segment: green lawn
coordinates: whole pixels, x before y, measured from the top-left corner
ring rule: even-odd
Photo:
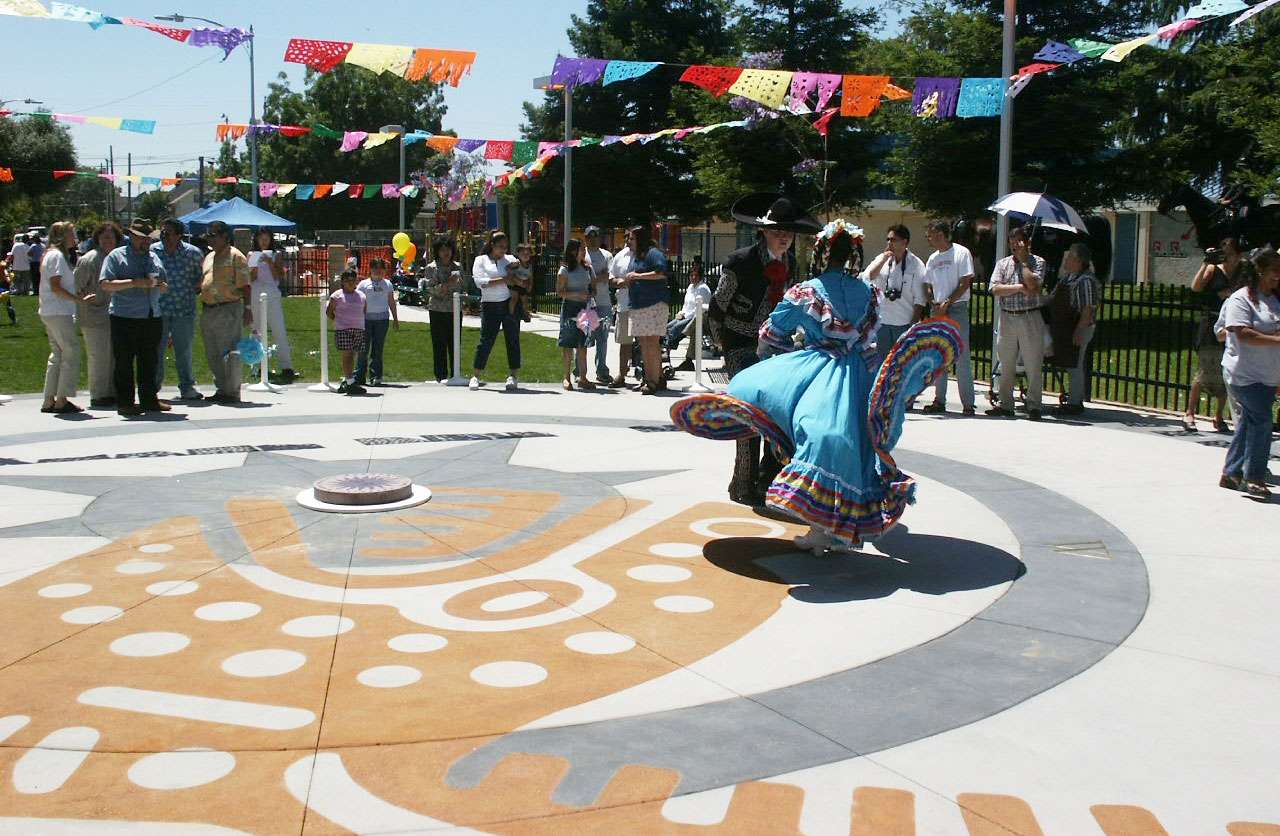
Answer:
[[[10,326],[6,315],[0,309],[0,392],[8,394],[39,392],[42,388],[49,348],[43,325],[37,314],[37,301],[34,296],[14,299],[19,326]],[[421,382],[432,374],[432,357],[429,326],[425,323],[404,322],[399,331],[392,330],[387,337],[384,360],[385,379],[391,382]],[[320,332],[318,301],[315,297],[296,297],[284,299],[286,316],[295,369],[308,384],[319,380],[320,362],[319,354]],[[522,337],[522,380],[530,382],[555,382],[561,379],[561,354],[553,339],[525,333]],[[491,381],[503,381],[508,373],[503,343],[500,335],[488,363],[486,378]],[[194,362],[197,383],[207,390],[212,380],[205,361],[203,345],[197,328]],[[462,333],[463,374],[470,375],[470,364],[479,335],[478,330],[467,328]],[[340,377],[339,356],[329,336],[330,380],[337,381]],[[82,352],[80,390],[87,389],[87,362]],[[171,352],[168,359],[167,383],[172,386],[175,381]],[[246,369],[245,384],[255,380]]]

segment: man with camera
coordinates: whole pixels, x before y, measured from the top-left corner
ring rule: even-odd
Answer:
[[[1214,335],[1214,327],[1225,300],[1247,281],[1248,262],[1237,238],[1227,237],[1221,240],[1219,247],[1206,249],[1203,262],[1192,281],[1192,290],[1199,296],[1200,316],[1194,338],[1198,359],[1197,372],[1193,380],[1183,420],[1184,427],[1190,432],[1196,432],[1196,415],[1203,393],[1213,400],[1214,411],[1213,428],[1219,432],[1227,432],[1227,425],[1224,415],[1224,407],[1229,405],[1228,391],[1222,375],[1222,361],[1224,346]]]
[[[924,264],[919,258],[909,251],[910,229],[900,224],[890,227],[886,234],[886,249],[862,272],[861,277],[880,291],[879,322],[876,339],[879,361],[882,365],[896,341],[910,326],[923,318],[925,309]]]

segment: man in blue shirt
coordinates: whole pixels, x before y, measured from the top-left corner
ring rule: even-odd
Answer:
[[[103,261],[100,288],[111,295],[109,310],[115,370],[114,374],[118,414],[134,417],[143,413],[169,411],[170,407],[157,398],[156,363],[163,324],[159,308],[159,298],[167,288],[162,265],[150,249],[152,226],[147,220],[135,219],[128,229],[128,243],[112,251]],[[137,400],[135,404],[135,363],[136,367]]]
[[[196,299],[202,279],[201,269],[203,254],[198,248],[182,240],[184,229],[182,222],[171,218],[161,223],[161,241],[151,245],[151,251],[161,264],[168,291],[159,297],[159,310],[162,316],[162,329],[158,351],[156,374],[156,391],[163,388],[165,369],[165,349],[169,342],[173,343],[175,364],[177,369],[180,400],[200,400],[204,397],[195,387],[192,359],[192,350],[195,328]]]

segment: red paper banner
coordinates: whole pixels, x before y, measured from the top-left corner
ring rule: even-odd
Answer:
[[[290,40],[286,50],[284,61],[303,64],[322,73],[328,72],[343,62],[353,46],[352,42],[313,40],[295,38]]]
[[[485,159],[506,161],[511,161],[514,151],[514,141],[510,141],[488,140],[485,155]]]
[[[688,68],[683,72],[679,80],[699,86],[717,97],[724,95],[739,77],[743,68],[739,67],[728,67],[708,65],[696,65]]]

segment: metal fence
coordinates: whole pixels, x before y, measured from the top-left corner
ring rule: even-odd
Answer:
[[[1177,411],[1185,410],[1197,364],[1194,335],[1202,311],[1200,296],[1186,287],[1166,285],[1105,284],[1096,333],[1089,347],[1087,385],[1092,399]],[[970,305],[971,343],[975,378],[990,380],[993,360],[992,329],[993,299],[986,284],[975,284]],[[1060,392],[1066,376],[1045,370],[1045,389]],[[1207,399],[1198,406],[1199,412],[1209,409]]]

